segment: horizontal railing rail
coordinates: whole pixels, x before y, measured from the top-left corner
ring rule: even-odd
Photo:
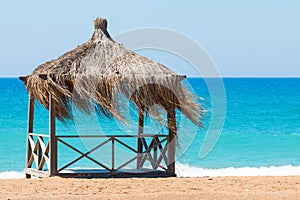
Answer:
[[[58,135],[55,137],[62,138],[102,138],[113,137],[118,138],[116,137],[123,138],[139,138],[156,137],[166,137],[169,135],[163,134],[141,134],[140,136],[138,135]]]
[[[51,137],[47,134],[33,133],[27,133],[32,136],[35,136],[47,138]]]

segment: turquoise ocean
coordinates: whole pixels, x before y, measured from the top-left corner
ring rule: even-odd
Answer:
[[[189,136],[185,137],[183,132],[179,138],[179,146],[186,147],[178,151],[178,157],[176,167],[176,173],[180,176],[195,176],[256,175],[300,175],[300,78],[222,78],[226,92],[226,116],[221,134],[216,144],[210,153],[202,159],[198,156],[210,123],[210,112],[214,112],[210,102],[210,94],[203,78],[188,78],[187,83],[196,95],[200,96],[204,99],[203,104],[207,111],[207,115],[204,119],[205,128],[197,129],[186,119],[179,120]],[[27,92],[22,82],[16,78],[0,78],[0,178],[19,178],[24,177],[27,119],[27,111],[28,97]],[[70,122],[66,126],[58,121],[57,134],[79,134],[83,132],[95,132],[94,125],[90,124],[87,117],[84,121]],[[97,118],[101,131],[111,133],[124,132],[133,134],[136,130],[136,124],[124,125],[112,120]],[[43,133],[48,133],[48,112],[36,101],[34,132]],[[62,161],[66,160],[73,156],[74,152],[62,150]],[[152,130],[164,131],[150,119],[145,122],[156,127]],[[89,163],[83,160],[76,167],[88,167]],[[136,113],[132,113],[132,122],[136,117]],[[152,131],[151,127],[146,127],[147,131]]]

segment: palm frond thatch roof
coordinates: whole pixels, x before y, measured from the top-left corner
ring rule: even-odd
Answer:
[[[111,117],[124,121],[125,119],[122,113],[121,109],[123,105],[119,98],[123,96],[129,99],[138,108],[144,108],[148,112],[154,104],[157,104],[166,110],[173,108],[177,108],[195,124],[202,127],[201,118],[203,113],[200,105],[197,101],[195,96],[186,89],[181,82],[181,77],[177,75],[165,66],[124,48],[121,44],[117,43],[112,39],[107,31],[107,21],[102,18],[97,18],[94,23],[95,29],[91,39],[73,50],[66,53],[58,58],[45,63],[37,67],[32,74],[26,77],[25,84],[28,91],[35,98],[44,106],[49,109],[49,93],[53,97],[56,110],[56,117],[62,121],[72,118],[72,106],[75,106],[81,110],[89,114],[91,103],[97,106],[97,111]],[[43,80],[41,76],[47,76]]]

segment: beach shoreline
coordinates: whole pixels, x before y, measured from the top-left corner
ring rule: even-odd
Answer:
[[[250,176],[248,177],[210,177],[188,178],[122,178],[100,179],[79,179],[54,177],[39,179],[2,179],[0,185],[0,199],[217,199],[265,199],[300,199],[300,176]]]

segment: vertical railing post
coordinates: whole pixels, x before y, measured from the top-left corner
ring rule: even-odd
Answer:
[[[56,129],[56,110],[54,102],[54,100],[51,94],[49,94],[49,123],[50,141],[50,176],[55,176],[57,173],[57,146]]]
[[[32,154],[32,149],[29,141],[30,133],[33,133],[34,114],[34,99],[33,95],[29,92],[28,97],[28,119],[27,134],[26,149],[27,147],[26,154],[26,169],[32,167],[29,165],[29,161]],[[31,178],[31,175],[26,173],[26,178]]]
[[[167,148],[168,152],[168,173],[175,174],[175,156],[176,138],[177,131],[176,124],[176,117],[175,108],[172,108],[168,110],[168,115],[167,113],[168,119],[168,124],[169,132],[167,145],[169,146]]]
[[[143,133],[144,125],[144,105],[140,105],[142,106],[139,108],[138,121],[138,132],[137,155],[137,169],[141,168],[143,166],[140,166],[140,165],[142,158],[143,147],[142,142],[141,134]]]
[[[112,139],[112,162],[111,166],[112,164],[111,168],[111,172],[114,173],[115,167],[115,138],[114,137],[110,138]]]
[[[155,164],[155,168],[153,169],[157,169],[158,165],[157,154],[157,150],[158,140],[159,142],[158,136],[154,136],[153,139],[154,144],[153,153],[153,159]]]
[[[39,142],[38,155],[38,170],[42,170],[43,169],[43,165],[41,165],[43,157],[44,152],[42,150],[42,146],[41,146],[44,141],[43,142],[43,137],[38,136],[37,138],[37,142]]]

